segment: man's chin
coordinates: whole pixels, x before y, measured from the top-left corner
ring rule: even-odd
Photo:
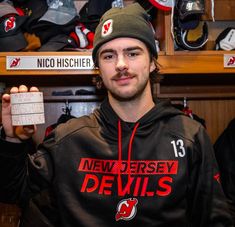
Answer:
[[[115,99],[121,102],[126,102],[135,100],[139,95],[137,93],[133,94],[122,94],[110,93],[111,96]]]

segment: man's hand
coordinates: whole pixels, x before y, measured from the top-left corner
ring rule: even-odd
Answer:
[[[3,126],[6,136],[6,140],[13,141],[17,141],[18,139],[22,140],[26,140],[32,137],[32,136],[36,131],[36,125],[18,126],[12,126],[11,113],[11,106],[10,95],[5,93],[2,97],[2,122]],[[12,87],[10,91],[11,94],[21,92],[28,92],[28,88],[24,85],[22,85],[18,87]],[[37,92],[39,91],[37,87],[31,87],[29,91],[30,92]]]

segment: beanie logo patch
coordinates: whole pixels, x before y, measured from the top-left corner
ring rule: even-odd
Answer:
[[[113,30],[113,21],[114,20],[110,19],[105,22],[104,23],[102,27],[101,34],[102,37],[105,37],[111,34]]]

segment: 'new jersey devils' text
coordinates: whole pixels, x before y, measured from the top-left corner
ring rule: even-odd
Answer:
[[[120,196],[130,195],[135,196],[166,196],[170,194],[172,190],[173,179],[172,175],[176,175],[178,171],[178,160],[132,160],[128,162],[127,160],[104,160],[98,159],[82,158],[80,162],[78,167],[78,171],[85,173],[82,185],[80,191],[88,193],[96,193],[104,195],[110,196],[116,193]]]

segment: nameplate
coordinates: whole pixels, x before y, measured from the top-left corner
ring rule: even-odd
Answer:
[[[9,70],[90,70],[94,69],[94,64],[92,58],[92,56],[6,56],[6,69]]]

